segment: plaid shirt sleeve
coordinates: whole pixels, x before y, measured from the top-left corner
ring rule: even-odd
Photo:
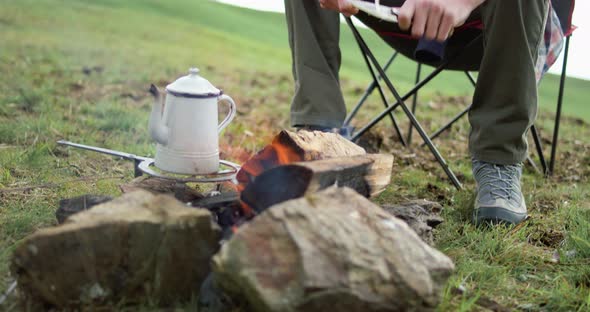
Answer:
[[[564,46],[564,36],[559,19],[555,11],[550,4],[543,40],[539,48],[538,56],[536,66],[536,76],[537,82],[538,84],[543,76],[556,61]]]

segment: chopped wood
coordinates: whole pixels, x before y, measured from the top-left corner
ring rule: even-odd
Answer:
[[[391,182],[393,165],[394,160],[394,156],[390,154],[367,154],[364,156],[373,160],[373,162],[369,167],[369,169],[365,177],[365,179],[370,188],[370,197],[374,197],[378,195],[385,190],[390,183]]]
[[[353,157],[343,157],[295,163],[274,168],[266,171],[257,177],[241,192],[241,199],[258,213],[273,205],[287,200],[301,197],[318,191],[334,185],[350,187],[367,198],[370,194],[370,186],[365,178],[375,160],[362,155]]]
[[[272,143],[264,148],[245,163],[237,175],[237,179],[240,184],[245,186],[256,176],[267,170],[278,166],[300,161],[310,161],[330,158],[362,155],[366,154],[364,149],[341,136],[337,134],[318,131],[303,131],[294,132],[283,130],[273,139]]]
[[[273,143],[287,147],[296,152],[297,155],[300,156],[302,161],[310,161],[338,157],[363,155],[367,153],[363,148],[357,145],[338,134],[319,131],[303,131],[293,132],[282,130],[275,138]]]

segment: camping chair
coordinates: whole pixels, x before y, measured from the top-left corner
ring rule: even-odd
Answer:
[[[344,127],[349,127],[352,121],[373,91],[377,90],[384,105],[385,109],[368,123],[352,134],[351,139],[355,141],[372,128],[384,118],[389,115],[401,145],[406,146],[411,143],[411,132],[415,128],[431,152],[456,188],[461,189],[461,184],[444,159],[432,141],[449,128],[469,111],[470,106],[466,107],[447,123],[432,134],[428,135],[417,119],[415,114],[417,102],[418,91],[444,70],[463,71],[471,84],[475,86],[476,82],[470,71],[478,71],[483,53],[483,38],[481,21],[470,21],[456,30],[453,36],[464,42],[462,48],[440,60],[434,60],[426,58],[421,62],[417,60],[414,54],[414,44],[405,46],[399,44],[400,40],[390,40],[390,38],[404,35],[383,31],[383,22],[360,11],[357,18],[366,25],[377,33],[394,51],[392,55],[383,66],[379,63],[356,27],[350,18],[345,19],[360,49],[372,79],[359,101],[346,118],[344,123]],[[571,18],[576,0],[552,0],[551,3],[561,26],[562,33],[565,38],[565,47],[563,65],[560,81],[549,166],[547,166],[545,159],[538,130],[533,124],[531,131],[538,156],[545,175],[551,175],[554,168],[560,121],[570,37],[575,28],[571,23]],[[400,53],[417,62],[417,68],[415,84],[407,93],[401,96],[385,72]],[[407,139],[404,137],[392,112],[400,106],[410,122]],[[389,104],[385,96],[384,89],[380,83],[381,79],[394,97],[396,102]],[[433,66],[434,70],[424,78],[420,78],[423,64]],[[412,97],[411,110],[404,102]],[[534,167],[534,163],[529,156],[529,161]]]

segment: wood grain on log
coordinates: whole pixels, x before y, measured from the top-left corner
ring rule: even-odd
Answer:
[[[366,154],[365,156],[374,161],[370,166],[365,178],[370,190],[370,197],[374,197],[378,195],[385,190],[390,183],[391,182],[393,165],[394,160],[394,156],[390,154]]]
[[[301,161],[309,161],[329,158],[362,155],[366,154],[365,150],[361,147],[346,139],[339,134],[319,131],[306,131],[302,130],[297,132],[283,130],[277,135],[273,141],[274,144],[279,144],[293,150],[299,156]]]

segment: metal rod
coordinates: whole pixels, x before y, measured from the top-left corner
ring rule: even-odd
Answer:
[[[113,150],[97,147],[80,144],[63,140],[56,142],[61,145],[65,145],[86,150],[92,151],[109,155],[123,158],[127,160],[137,160],[142,161],[150,158],[148,158],[128,153]]]
[[[140,163],[141,165],[142,160],[138,159],[133,159],[134,165],[134,177],[137,177],[135,178],[142,176],[143,174],[142,170],[139,167]]]
[[[474,88],[476,85],[476,81],[472,74],[468,71],[465,71],[465,73],[472,85]]]
[[[366,100],[372,93],[378,85],[377,81],[373,80],[367,87],[364,92],[360,99],[350,113],[346,118],[343,124],[343,127],[349,126],[351,121],[356,115]],[[389,59],[385,65],[384,70],[387,71],[390,66],[397,56],[399,52],[395,51]],[[379,75],[378,80],[382,79]]]
[[[458,53],[456,53],[444,61],[433,71],[425,78],[402,97],[402,100],[406,100],[425,85],[428,83],[447,67],[448,65],[460,56],[480,39],[482,36],[481,34],[469,43]],[[356,140],[380,121],[390,112],[396,108],[401,103],[397,102],[395,104],[391,105],[385,110],[383,111],[376,117],[352,136],[351,140]]]
[[[431,141],[435,139],[446,130],[450,129],[450,127],[467,113],[468,113],[472,105],[469,105],[469,106],[458,114],[446,124],[434,132],[430,137]],[[465,73],[468,79],[474,87],[476,86],[476,82],[474,78],[470,72],[469,71],[465,71]],[[423,144],[420,146],[424,146],[424,142]]]
[[[427,144],[431,152],[437,160],[453,184],[458,190],[462,189],[462,185],[447,164],[418,121],[405,104],[398,92],[389,79],[385,74],[383,70],[379,65],[376,59],[356,29],[352,27],[352,31],[356,33],[355,37],[357,37],[364,50],[379,73],[382,77],[388,88],[394,96],[408,118],[422,138]],[[349,17],[347,18],[347,23],[352,24]],[[386,110],[393,109],[391,105]]]
[[[526,159],[526,160],[537,173],[541,173],[541,171],[533,160],[530,156],[529,154]]]
[[[564,54],[564,58],[562,68],[558,98],[558,102],[555,121],[551,151],[551,156],[550,160],[549,169],[547,172],[547,175],[552,175],[554,171],[555,160],[557,147],[559,130],[561,114],[562,102],[564,93],[566,73],[570,39],[571,35],[566,37],[566,41]]]
[[[412,104],[412,114],[416,115],[415,114],[417,104],[418,92],[417,90],[413,97]],[[421,63],[417,62],[417,67],[415,83],[416,84],[420,81],[421,67]],[[410,122],[409,126],[407,139],[408,145],[411,144],[412,138],[412,133],[413,127],[411,123]]]
[[[371,129],[374,125],[381,121],[388,113],[392,111],[400,105],[400,102],[396,102],[395,104],[391,105],[371,121],[352,136],[353,141],[362,135],[367,131]],[[444,68],[440,67],[436,69],[423,80],[402,97],[401,100],[405,101],[413,95],[413,93],[420,89],[429,82],[441,72]]]
[[[467,113],[468,113],[471,108],[471,104],[469,106],[459,113],[452,119],[446,124],[440,128],[430,136],[430,139],[433,140],[437,138],[438,136],[451,127],[454,123],[460,119]],[[425,144],[424,142],[421,146],[423,147]]]
[[[533,124],[531,127],[531,131],[535,145],[537,153],[539,157],[539,160],[541,164],[543,170],[543,174],[546,175],[547,173],[547,165],[542,148],[542,144],[540,138],[540,136],[538,132],[537,127]]]
[[[17,286],[17,281],[16,280],[11,283],[6,291],[1,295],[0,296],[0,304],[1,306],[16,288]]]
[[[374,82],[378,81],[377,76],[374,71],[370,61],[367,56],[362,46],[359,43],[359,48],[360,48],[367,67],[372,77]],[[404,138],[392,112],[390,112],[389,115],[395,130],[401,143],[405,147],[407,146],[406,142]],[[377,82],[376,86],[378,90],[382,101],[385,108],[388,108],[388,103],[382,88],[380,84]],[[347,20],[351,29],[355,30],[353,33],[358,44],[358,41],[363,39],[357,36],[360,36],[360,34],[352,23]]]

